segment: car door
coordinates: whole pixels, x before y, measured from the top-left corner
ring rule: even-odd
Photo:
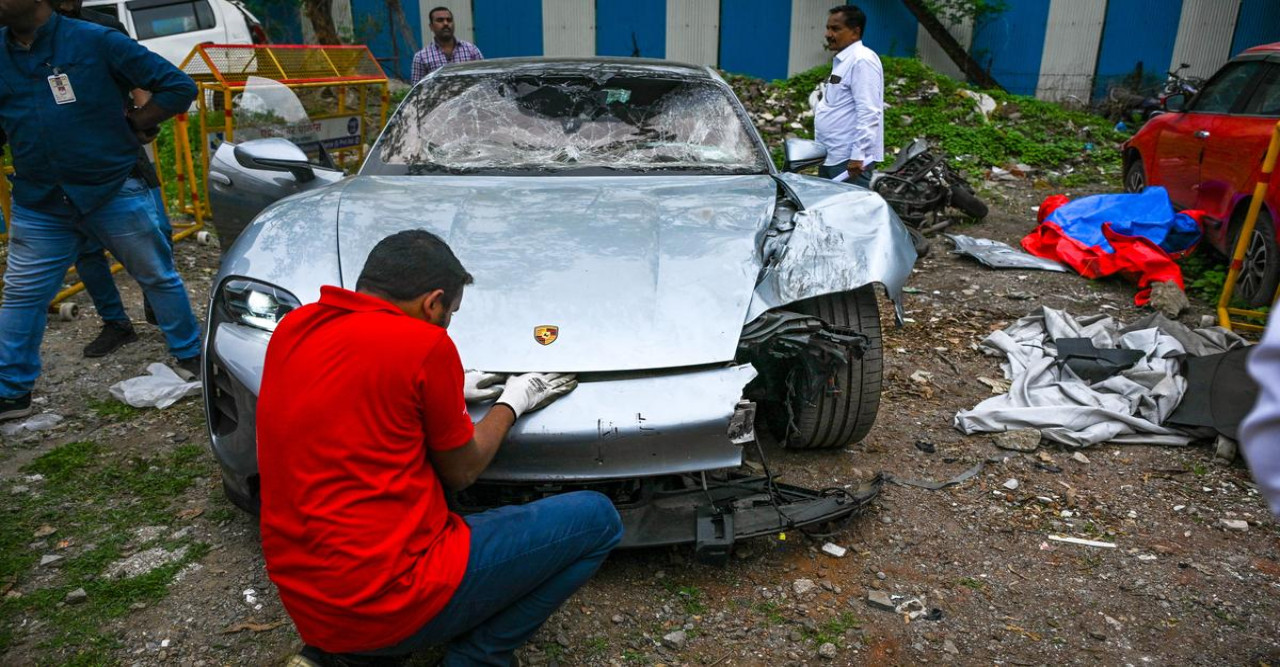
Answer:
[[[1217,117],[1210,131],[1212,136],[1205,143],[1197,208],[1203,209],[1218,223],[1228,221],[1237,201],[1251,193],[1259,177],[1263,160],[1276,124],[1280,119],[1280,62],[1261,62],[1255,83],[1251,87],[1250,93],[1236,112]]]
[[[1226,114],[1243,101],[1244,94],[1257,75],[1262,65],[1261,60],[1244,60],[1229,63],[1220,70],[1191,102],[1189,108],[1167,124],[1158,138],[1155,158],[1156,170],[1174,203],[1182,208],[1196,208],[1199,195],[1201,165],[1206,142],[1212,135],[1214,124],[1219,117]]]
[[[180,65],[196,45],[203,43],[222,43],[226,41],[226,33],[210,0],[129,0],[125,5],[131,17],[136,39],[150,49],[176,65]]]

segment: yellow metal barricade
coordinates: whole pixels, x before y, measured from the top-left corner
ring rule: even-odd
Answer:
[[[1256,224],[1280,154],[1280,123],[1277,123],[1272,133],[1270,144],[1264,159],[1261,174],[1255,188],[1248,210],[1233,251],[1228,274],[1217,307],[1220,325],[1230,330],[1259,331],[1264,330],[1264,325],[1245,321],[1233,320],[1233,316],[1261,321],[1265,321],[1268,314],[1262,311],[1229,307]],[[1272,300],[1273,305],[1280,297],[1280,285]]]
[[[356,163],[363,159],[371,129],[377,133],[385,123],[389,109],[389,89],[387,76],[366,46],[274,45],[205,45],[197,45],[180,66],[197,84],[199,91],[196,102],[198,135],[201,157],[197,167],[190,159],[185,162],[185,178],[194,185],[191,194],[195,211],[207,206],[208,196],[207,170],[212,152],[220,142],[262,138],[261,129],[238,137],[233,108],[235,95],[244,91],[251,76],[269,79],[298,92],[329,89],[335,99],[332,108],[318,111],[310,109],[308,115],[322,146],[338,161],[353,157]],[[369,123],[367,117],[370,88],[379,92],[376,123]],[[352,110],[347,103],[347,89],[355,89],[358,95],[358,108]]]

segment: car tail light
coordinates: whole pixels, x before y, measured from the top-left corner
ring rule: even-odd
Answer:
[[[262,25],[256,22],[248,22],[248,26],[252,41],[255,44],[268,44],[269,40],[266,32]]]

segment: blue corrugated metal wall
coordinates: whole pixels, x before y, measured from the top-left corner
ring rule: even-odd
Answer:
[[[648,58],[664,58],[666,45],[666,0],[596,0],[596,54],[611,56],[637,56]]]
[[[975,29],[971,52],[981,65],[1008,91],[1017,94],[1034,95],[1037,88],[1047,26],[1050,0],[1018,0],[1009,5],[1008,10],[979,24]]]
[[[878,54],[901,57],[915,55],[918,25],[915,18],[900,0],[859,0],[847,4],[854,4],[861,8],[867,16],[867,26],[865,32],[865,44]]]
[[[1233,56],[1250,47],[1262,44],[1280,42],[1280,0],[1244,0],[1241,7],[1230,53]]]
[[[392,40],[393,23],[390,18],[384,0],[352,0],[353,31],[356,42],[366,44],[389,76],[399,76],[406,79],[411,75],[411,62],[415,50],[414,45],[405,45],[401,32],[396,30],[394,34],[395,46]],[[416,37],[422,33],[418,28],[420,24],[419,9],[416,3],[411,6],[406,3],[404,7],[411,31]],[[398,61],[392,59],[397,52],[398,47]]]
[[[775,0],[722,0],[720,19],[720,68],[729,72],[750,75],[767,79],[786,78],[789,52],[788,36],[790,32],[790,2]]]
[[[1164,79],[1173,52],[1181,14],[1182,0],[1109,0],[1096,71],[1094,96],[1104,96],[1112,84],[1118,83],[1133,72],[1140,61],[1148,84],[1155,85]]]
[[[489,58],[523,56],[535,56],[543,54],[542,27],[542,0],[472,0],[475,28],[476,44],[485,56]]]

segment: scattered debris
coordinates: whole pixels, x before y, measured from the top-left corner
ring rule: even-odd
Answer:
[[[1233,439],[1220,433],[1215,440],[1215,452],[1214,457],[1215,461],[1227,464],[1233,463],[1236,459],[1238,455],[1238,443]]]
[[[1171,319],[1176,319],[1183,313],[1190,308],[1190,303],[1185,293],[1174,281],[1155,281],[1150,284],[1151,290],[1148,305],[1154,310]]]
[[[152,571],[160,567],[182,560],[186,555],[189,547],[183,546],[173,551],[158,547],[146,550],[114,563],[107,567],[103,574],[104,577],[132,578]]]
[[[1116,548],[1117,544],[1113,543],[1070,537],[1054,535],[1050,535],[1046,538],[1051,541],[1103,548]]]
[[[960,654],[958,649],[952,640],[948,639],[944,640],[943,647],[943,651],[949,654],[956,655]]]
[[[930,454],[936,453],[936,447],[933,443],[923,440],[915,440],[914,446],[919,450],[925,453]]]
[[[67,593],[64,599],[64,602],[69,605],[76,605],[85,602],[88,597],[86,590],[82,587],[81,587]]]
[[[919,599],[912,598],[897,605],[893,610],[897,613],[906,616],[908,620],[914,620],[926,615],[928,613],[923,602]]]
[[[822,546],[822,551],[828,555],[837,558],[842,558],[846,556],[848,552],[848,549],[832,543],[828,542]]]
[[[47,524],[45,524],[37,528],[34,532],[34,537],[39,538],[46,537],[55,533],[57,529]]]
[[[11,422],[0,426],[0,434],[7,436],[12,436],[48,430],[53,428],[63,421],[63,417],[53,413],[42,413],[30,417],[20,422]]]
[[[42,556],[39,564],[41,567],[52,566],[63,560],[63,556],[54,554],[50,554]]]
[[[871,606],[887,610],[895,610],[896,606],[887,592],[880,590],[869,590],[866,599]]]
[[[223,634],[233,634],[244,631],[255,632],[253,633],[269,631],[282,626],[286,622],[283,620],[266,623],[260,623],[248,621],[235,624],[223,631]]]
[[[793,582],[793,590],[796,596],[802,596],[814,590],[817,586],[811,579],[799,579]]]
[[[679,630],[663,636],[662,641],[663,645],[670,649],[679,650],[683,648],[687,640],[686,631]]]
[[[980,383],[989,387],[993,395],[1000,395],[1008,392],[1012,384],[1010,380],[984,377],[978,377],[977,380]]]
[[[927,371],[921,369],[916,371],[908,378],[913,382],[919,384],[928,384],[933,378],[933,374]]]
[[[1033,452],[1038,448],[1042,437],[1041,431],[1035,429],[1021,429],[996,433],[991,440],[997,448],[1022,452]]]
[[[186,382],[172,369],[162,363],[152,363],[147,366],[148,375],[128,379],[112,385],[109,389],[112,396],[118,400],[136,408],[151,407],[162,409],[168,407],[184,397],[200,393],[200,381]]]
[[[955,246],[954,253],[971,257],[984,265],[994,269],[1021,269],[1042,270],[1058,272],[1069,272],[1068,268],[1059,262],[1035,256],[1016,249],[1005,243],[989,239],[984,239],[955,234],[944,234]]]
[[[1019,488],[1020,484],[1018,480],[1014,478],[1010,478],[1005,482],[1001,485],[1006,489],[1011,490],[1016,490]]]
[[[1075,461],[1082,464],[1089,464],[1090,462],[1089,458],[1083,453],[1078,451],[1074,452],[1070,458]]]
[[[829,660],[834,659],[837,655],[837,647],[832,643],[828,642],[821,645],[818,650],[818,655],[823,658]]]

